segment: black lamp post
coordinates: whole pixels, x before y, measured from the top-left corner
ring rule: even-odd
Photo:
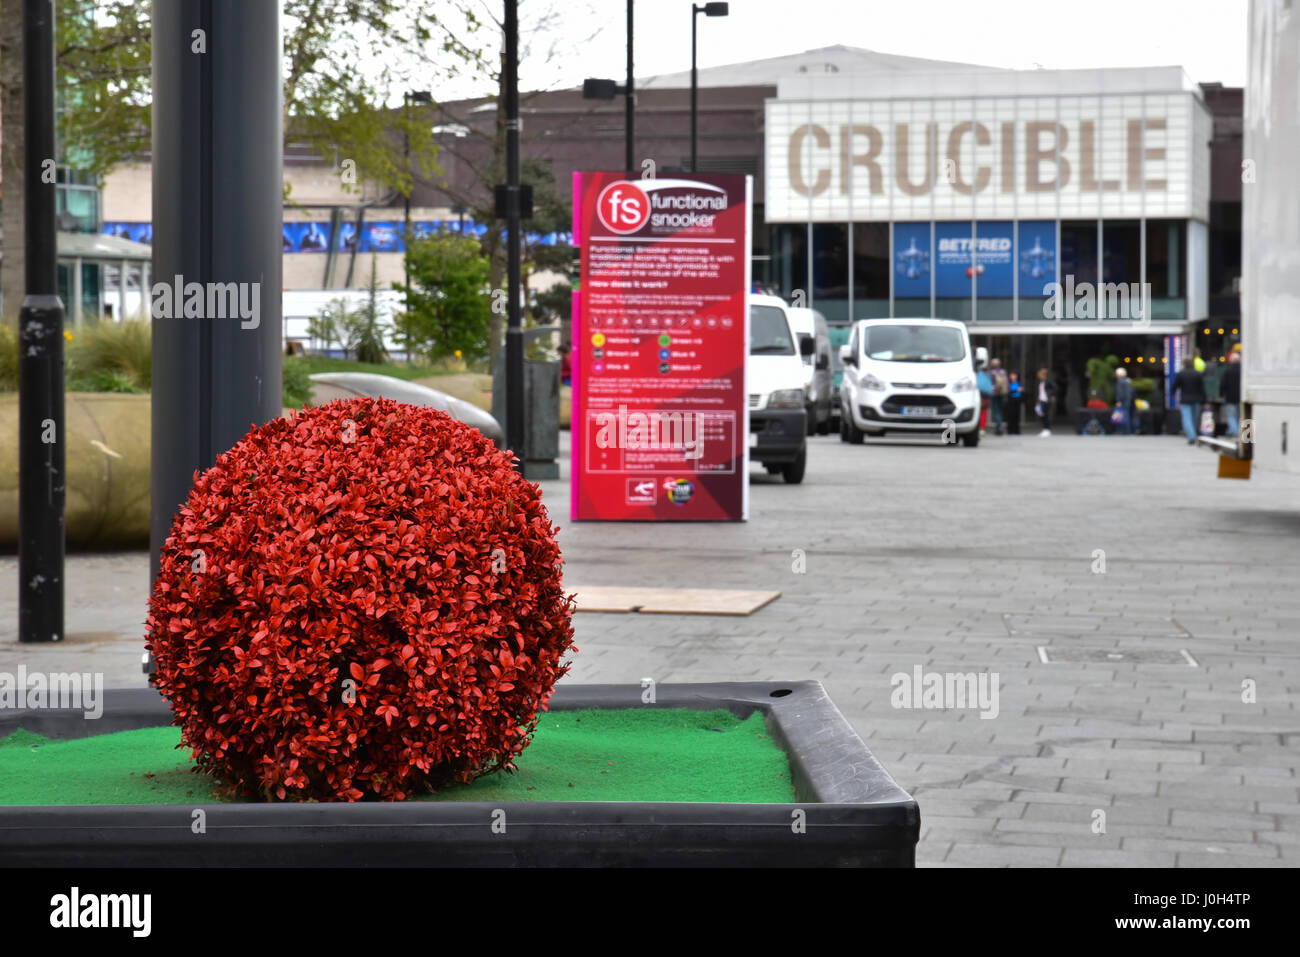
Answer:
[[[634,0],[627,0],[626,7],[627,36],[626,49],[626,83],[620,87],[615,81],[606,79],[588,79],[583,82],[583,98],[588,99],[611,100],[620,93],[626,97],[625,110],[625,167],[629,177],[635,173],[634,141],[635,137],[635,91],[633,71],[633,19]]]
[[[22,7],[22,59],[26,188],[24,201],[25,235],[10,237],[11,245],[25,244],[25,295],[20,308],[19,463],[19,639],[23,642],[61,641],[64,632],[65,474],[66,459],[63,334],[64,308],[57,292],[56,184],[38,174],[56,153],[55,114],[55,13],[53,0],[24,0]]]
[[[690,113],[691,133],[690,138],[691,172],[697,171],[697,101],[698,91],[696,57],[697,15],[703,12],[706,17],[726,17],[729,12],[728,2],[710,2],[702,5],[692,4],[691,54],[691,90]]]
[[[433,104],[433,100],[430,91],[405,91],[404,96],[404,111],[407,124],[404,128],[404,151],[406,170],[411,175],[409,131],[409,103]],[[405,190],[404,201],[404,245],[409,244],[411,230],[410,213],[410,196],[414,183]],[[406,264],[407,260],[404,253],[404,285],[409,291],[409,268]],[[404,297],[404,308],[409,309],[409,292],[405,292]]]

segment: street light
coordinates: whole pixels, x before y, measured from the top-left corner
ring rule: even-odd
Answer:
[[[691,172],[697,171],[697,101],[698,91],[696,57],[697,15],[702,12],[707,17],[725,17],[729,14],[728,3],[722,2],[711,2],[701,5],[692,4],[691,57],[691,99],[690,103],[691,117]]]
[[[407,123],[404,127],[404,153],[406,169],[411,176],[409,132],[409,104],[414,103],[432,105],[433,101],[430,91],[405,91],[404,96],[404,112]],[[411,229],[410,212],[410,196],[413,186],[413,182],[404,192],[404,247],[409,246]],[[409,310],[409,268],[407,256],[409,252],[409,247],[404,255],[404,309]]]
[[[625,113],[625,164],[627,173],[631,175],[634,171],[635,107],[635,93],[633,71],[633,12],[634,0],[627,0],[626,9],[627,31],[626,50],[626,83],[620,87],[614,80],[604,79],[586,79],[583,85],[583,99],[611,100],[617,95],[621,94],[626,96]]]

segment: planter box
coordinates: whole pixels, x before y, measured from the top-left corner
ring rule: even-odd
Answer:
[[[263,803],[91,806],[0,806],[0,866],[741,866],[913,866],[920,825],[918,804],[894,782],[837,710],[818,681],[662,685],[652,706],[641,703],[641,687],[613,685],[559,686],[550,710],[655,708],[725,709],[742,718],[761,710],[772,736],[789,758],[798,804],[587,802],[525,802]],[[153,689],[106,691],[102,718],[88,722],[79,710],[0,710],[0,737],[23,729],[55,739],[171,725],[171,711]],[[196,807],[206,814],[206,833],[196,834],[190,828]],[[505,829],[492,828],[504,810]]]

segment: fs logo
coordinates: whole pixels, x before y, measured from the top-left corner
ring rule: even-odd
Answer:
[[[623,235],[636,232],[646,224],[650,215],[650,202],[645,192],[635,183],[624,181],[620,181],[609,184],[601,192],[597,200],[597,211],[600,222],[612,232]]]

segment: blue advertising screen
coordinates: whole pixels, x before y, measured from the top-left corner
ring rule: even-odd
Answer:
[[[1013,258],[1014,250],[1012,224],[1008,222],[978,222],[973,236],[970,222],[936,223],[936,296],[943,298],[960,298],[969,297],[976,282],[979,296],[1011,298],[1014,289]]]
[[[1019,222],[1018,256],[1019,260],[1019,297],[1026,298],[1044,296],[1044,286],[1057,281],[1056,272],[1056,222]]]
[[[1014,295],[1014,252],[1013,223],[989,221],[977,223],[977,247],[976,251],[977,275],[977,295],[981,297],[1010,298]]]
[[[148,245],[152,245],[152,224],[148,222],[135,222],[114,221],[103,223],[102,234],[124,239]]]
[[[936,224],[936,296],[940,298],[969,298],[972,293],[972,277],[968,270],[971,264],[972,229],[970,222],[942,222]]]
[[[282,225],[283,242],[282,247],[284,252],[325,252],[328,248],[328,222],[287,222]]]
[[[399,222],[368,222],[363,224],[359,252],[396,252],[404,250],[403,223]]]
[[[894,223],[894,298],[920,298],[929,299],[931,294],[931,228],[929,223]]]

